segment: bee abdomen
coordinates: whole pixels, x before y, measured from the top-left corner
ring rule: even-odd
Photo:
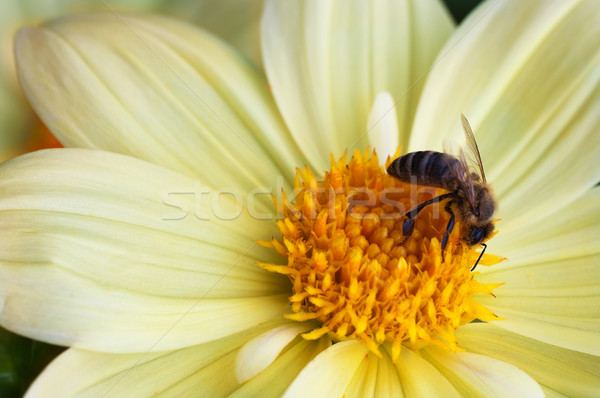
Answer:
[[[450,167],[459,159],[447,154],[433,151],[419,151],[406,154],[394,160],[387,169],[388,173],[394,177],[402,181],[412,184],[432,186],[452,190],[456,190],[456,181],[450,171]]]

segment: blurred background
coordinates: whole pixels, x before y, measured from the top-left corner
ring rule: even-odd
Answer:
[[[154,12],[175,16],[207,29],[239,49],[256,65],[260,66],[259,27],[262,0],[109,0],[105,1],[99,0],[2,0],[0,7],[0,163],[21,154],[41,149],[60,147],[59,143],[39,120],[25,99],[19,87],[15,72],[12,42],[15,33],[22,25],[31,25],[53,17],[70,13],[96,11],[111,11],[111,8],[119,12],[134,11]],[[35,378],[52,359],[62,352],[64,348],[46,344],[18,336],[0,328],[0,397],[21,397]],[[443,0],[456,23],[460,23],[482,0]]]

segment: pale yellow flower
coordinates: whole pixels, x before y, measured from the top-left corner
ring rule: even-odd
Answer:
[[[68,149],[40,151],[4,163],[0,168],[2,236],[0,240],[1,326],[36,339],[71,347],[45,370],[28,392],[32,396],[80,395],[267,396],[594,396],[600,388],[600,286],[599,209],[600,136],[596,131],[600,121],[600,9],[595,2],[514,1],[484,3],[455,31],[441,6],[433,1],[362,2],[348,8],[334,2],[268,2],[262,19],[262,49],[266,76],[215,38],[190,26],[162,18],[103,15],[71,17],[21,31],[16,41],[21,83],[37,113]],[[499,201],[499,234],[489,242],[490,250],[509,259],[492,267],[480,266],[474,279],[481,284],[506,283],[490,294],[472,297],[505,320],[461,325],[455,333],[460,352],[425,344],[426,336],[407,342],[400,351],[387,339],[377,354],[367,340],[339,339],[333,334],[298,336],[319,329],[319,322],[286,320],[292,289],[287,278],[257,267],[285,262],[275,251],[256,243],[278,237],[271,197],[281,185],[290,193],[296,167],[307,165],[318,175],[328,168],[330,155],[374,145],[380,155],[393,153],[398,143],[409,150],[438,149],[445,137],[460,137],[459,114],[468,114],[478,139],[487,174]],[[244,206],[231,202],[232,193]]]

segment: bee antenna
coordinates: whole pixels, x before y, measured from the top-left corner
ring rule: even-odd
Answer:
[[[472,267],[471,272],[476,268],[480,260],[485,252],[485,251],[487,248],[487,244],[483,243],[482,242],[483,249],[478,258],[474,266]]]

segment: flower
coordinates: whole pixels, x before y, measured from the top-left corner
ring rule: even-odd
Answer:
[[[542,395],[556,393],[573,396],[593,395],[600,385],[598,333],[598,188],[598,116],[598,9],[591,0],[550,5],[544,1],[485,3],[440,48],[452,29],[447,16],[435,2],[360,3],[362,7],[337,9],[333,2],[297,3],[272,1],[267,3],[262,22],[262,41],[266,78],[221,42],[191,27],[160,18],[93,15],[67,18],[21,32],[16,43],[22,85],[39,116],[68,149],[42,151],[9,161],[0,167],[3,238],[0,242],[1,325],[11,330],[45,341],[72,347],[54,361],[31,387],[30,394],[139,394],[271,396],[400,396]],[[275,250],[256,244],[277,235],[269,195],[262,187],[283,186],[288,193],[296,182],[291,172],[306,163],[314,171],[326,170],[330,154],[374,144],[380,156],[392,153],[398,143],[407,149],[436,149],[444,137],[460,134],[459,113],[468,114],[477,135],[488,178],[496,190],[502,221],[490,247],[510,260],[480,270],[474,279],[483,286],[506,282],[490,295],[475,295],[472,299],[506,320],[464,324],[456,330],[459,352],[434,346],[402,347],[396,357],[392,341],[385,340],[377,358],[367,341],[312,335],[323,323],[285,320],[291,288],[288,278],[261,269],[255,264],[282,264]]]

